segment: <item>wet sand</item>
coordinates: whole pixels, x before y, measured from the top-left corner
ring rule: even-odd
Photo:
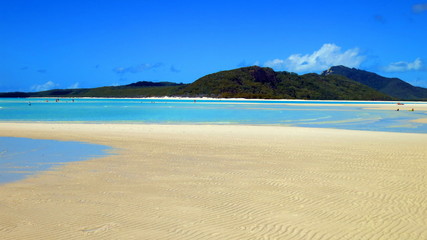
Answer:
[[[115,155],[81,162],[75,162],[18,182],[0,185],[0,239],[427,239],[427,134],[392,133],[268,126],[147,125],[137,124],[86,124],[0,123],[0,136],[8,136],[80,141],[113,146]]]
[[[416,119],[412,121],[414,122],[427,124],[427,118],[419,118],[421,119]]]

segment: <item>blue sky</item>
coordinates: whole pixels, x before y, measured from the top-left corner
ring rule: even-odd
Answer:
[[[386,77],[398,77],[416,86],[427,87],[427,1],[398,0],[318,1],[289,0],[239,1],[198,1],[124,0],[120,1],[96,0],[52,1],[36,0],[0,0],[0,92],[11,91],[36,91],[57,88],[80,88],[119,85],[140,81],[165,81],[189,83],[209,73],[252,65],[267,66],[280,71],[284,70],[300,73],[314,72],[318,73],[334,65],[344,65],[375,72]]]

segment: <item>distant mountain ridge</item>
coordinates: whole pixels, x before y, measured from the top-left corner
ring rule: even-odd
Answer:
[[[334,66],[320,74],[311,73],[302,75],[285,71],[277,72],[270,68],[256,66],[252,66],[213,73],[200,78],[190,84],[167,82],[152,82],[142,81],[126,85],[107,87],[72,89],[57,89],[39,92],[22,92],[0,93],[0,97],[114,97],[118,98],[125,97],[161,97],[165,96],[186,97],[242,98],[285,99],[339,100],[400,100],[405,99],[416,100],[427,99],[427,89],[413,86],[397,78],[386,78],[370,72],[342,66]]]
[[[323,72],[320,74],[324,76],[333,75],[341,75],[358,82],[368,86],[378,91],[398,99],[415,100],[427,99],[427,89],[420,87],[416,87],[400,79],[396,78],[387,78],[374,73],[354,68],[350,68],[343,66],[334,66]]]

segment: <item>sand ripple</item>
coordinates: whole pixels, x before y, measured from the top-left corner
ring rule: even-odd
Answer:
[[[0,186],[0,235],[2,239],[228,239],[311,239],[315,240],[334,239],[427,239],[427,151],[424,146],[427,141],[427,135],[419,134],[376,133],[334,130],[274,127],[212,126],[144,126],[112,125],[89,127],[79,125],[67,128],[65,124],[55,127],[56,136],[63,139],[77,139],[99,143],[107,143],[119,149],[119,155],[78,163],[73,163],[60,169],[16,183]],[[16,135],[45,136],[24,123],[12,132]],[[42,131],[49,133],[50,126],[43,127]]]

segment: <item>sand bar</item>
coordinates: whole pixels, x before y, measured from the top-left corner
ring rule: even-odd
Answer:
[[[0,239],[427,239],[427,134],[392,133],[265,126],[250,126],[162,125],[10,123],[0,123],[0,136],[9,136],[92,142],[112,146],[116,155],[70,164],[21,181],[0,186]]]
[[[418,119],[412,120],[414,122],[427,124],[427,118],[422,118]]]
[[[366,109],[370,109],[387,110],[395,110],[399,109],[401,111],[412,111],[412,108],[414,111],[418,111],[427,112],[427,104],[425,103],[415,103],[417,104],[411,103],[406,103],[402,105],[394,104],[370,104],[372,105],[367,104],[359,105]]]

